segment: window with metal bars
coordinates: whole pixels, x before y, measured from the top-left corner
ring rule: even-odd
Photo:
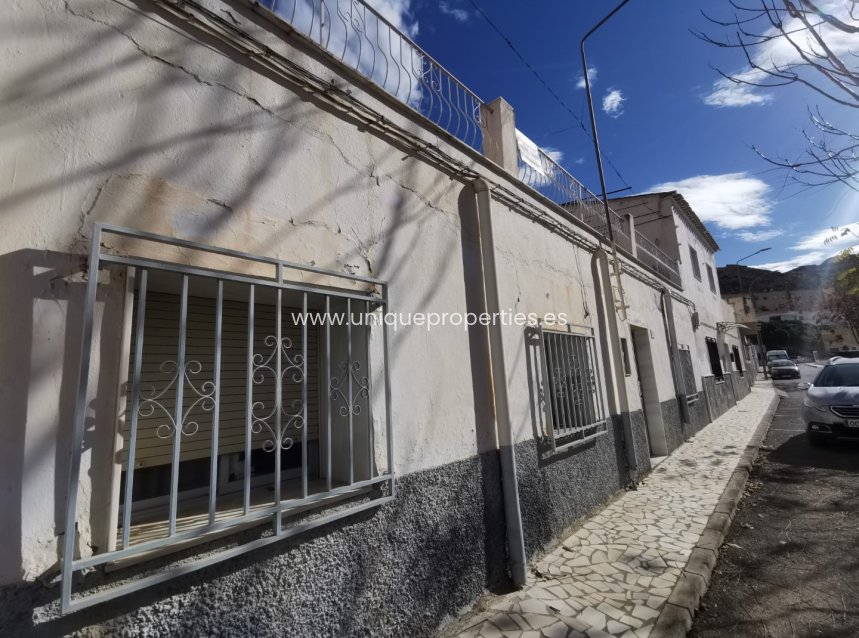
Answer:
[[[71,596],[72,574],[110,563],[158,554],[235,531],[259,530],[259,538],[176,568],[176,575],[384,503],[393,498],[390,404],[387,379],[386,284],[380,281],[116,227],[95,227],[90,262],[90,282],[97,282],[99,270],[126,269],[130,279],[126,341],[128,352],[127,378],[119,379],[124,404],[117,427],[115,529],[105,548],[91,557],[75,558],[73,545],[65,548],[62,604],[64,612],[82,608],[173,577],[171,568],[87,595]],[[75,536],[85,405],[76,414],[67,532]],[[88,287],[80,394],[86,395],[97,285]],[[311,509],[326,510],[309,522],[295,523]],[[110,233],[115,253],[102,248],[102,236]],[[174,261],[161,258],[164,254],[182,258]]]
[[[605,433],[607,429],[603,390],[601,386],[600,368],[593,331],[589,328],[582,328],[587,332],[560,332],[541,330],[540,340],[543,365],[543,401],[547,424],[546,435],[555,449],[583,443]]]

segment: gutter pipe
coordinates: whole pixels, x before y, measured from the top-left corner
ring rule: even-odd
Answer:
[[[514,443],[507,391],[501,326],[493,321],[488,327],[488,340],[490,360],[490,380],[491,402],[501,468],[501,481],[505,518],[509,568],[512,581],[517,588],[523,586],[527,580],[524,536],[518,490],[518,482]],[[491,200],[489,186],[481,177],[473,181],[472,185],[476,195],[481,268],[484,307],[487,313],[500,313],[497,284],[497,278],[491,217]]]

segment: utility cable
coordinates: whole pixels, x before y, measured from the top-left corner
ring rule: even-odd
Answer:
[[[528,61],[520,52],[512,42],[488,16],[477,3],[476,0],[469,0],[469,2],[475,10],[487,23],[505,42],[512,51],[531,72],[553,98],[558,102],[560,106],[576,119],[579,127],[571,126],[561,130],[560,132],[580,127],[583,133],[592,140],[592,136],[585,124],[581,114],[576,114],[572,109],[551,87],[548,83]],[[609,165],[617,177],[628,188],[632,188],[621,174],[619,170],[608,156],[604,155],[603,158]]]

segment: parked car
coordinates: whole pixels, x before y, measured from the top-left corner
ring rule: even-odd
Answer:
[[[787,378],[800,378],[801,374],[797,364],[788,359],[778,359],[770,362],[769,365],[769,371],[772,379]]]
[[[859,440],[859,360],[847,358],[836,358],[823,368],[809,388],[803,402],[802,415],[809,441],[813,445],[819,445],[828,440],[843,438]]]
[[[778,360],[789,360],[790,358],[786,350],[770,350],[766,352],[766,364],[769,366],[773,361]]]

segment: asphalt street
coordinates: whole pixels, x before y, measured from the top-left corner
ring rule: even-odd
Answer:
[[[859,443],[841,442],[820,448],[811,447],[805,437],[800,411],[804,391],[797,388],[798,380],[776,381],[775,386],[787,394],[782,398],[722,550],[710,585],[689,635],[697,638],[827,636],[840,638],[859,636]],[[802,381],[812,381],[820,369],[801,364]]]

